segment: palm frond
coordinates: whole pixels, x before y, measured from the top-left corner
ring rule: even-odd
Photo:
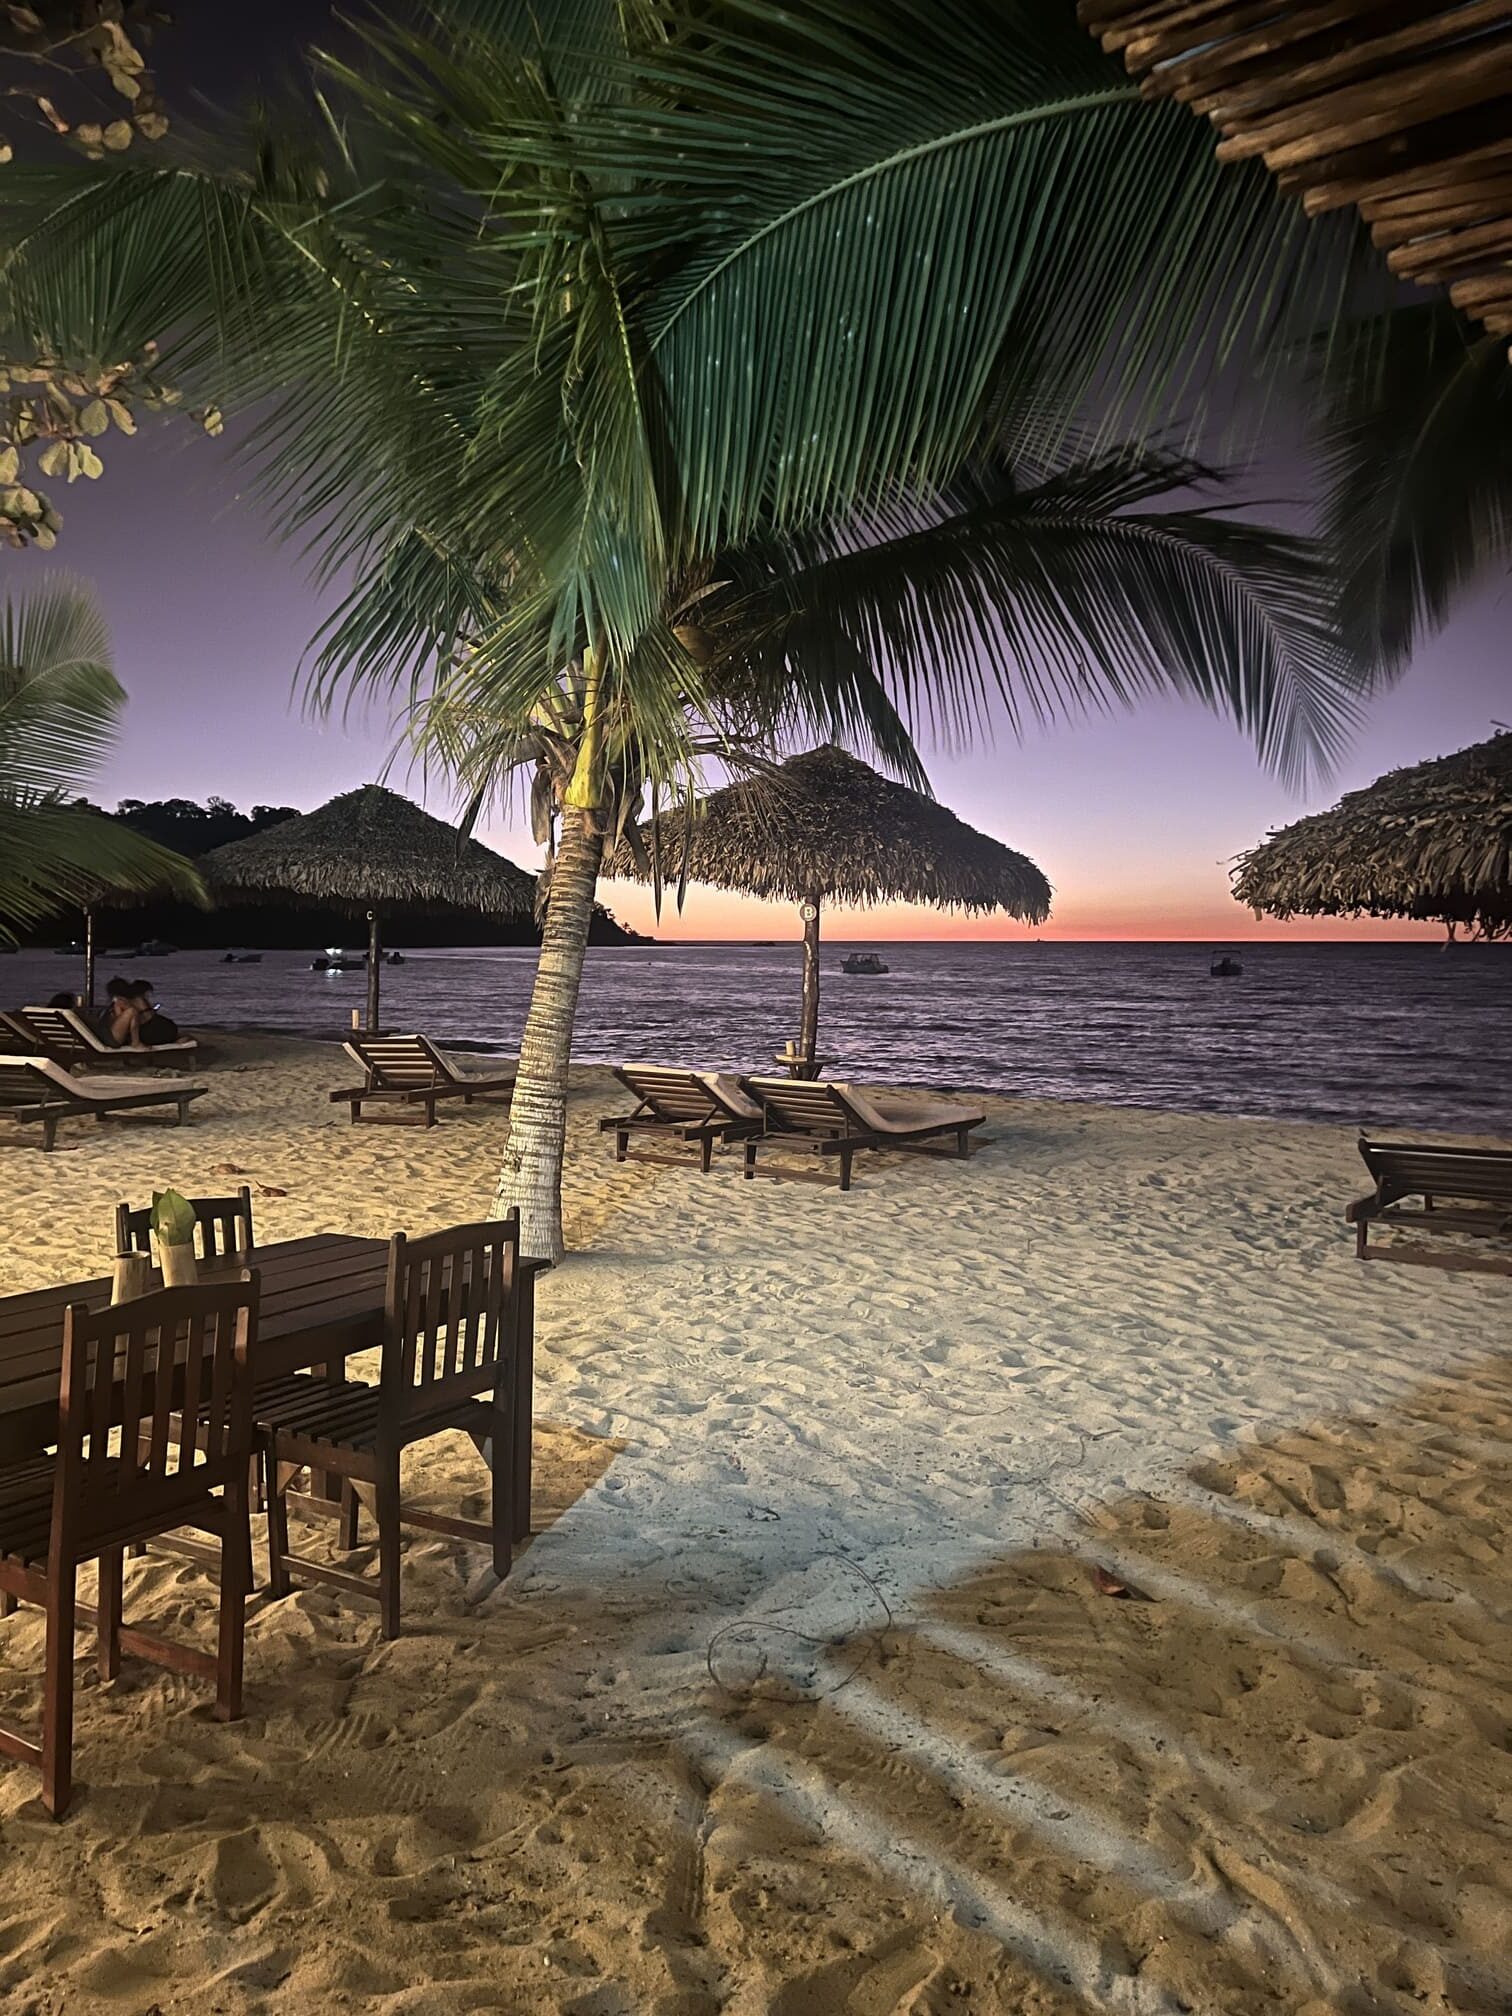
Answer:
[[[1357,651],[1391,669],[1405,667],[1419,638],[1444,624],[1461,592],[1483,573],[1512,557],[1512,384],[1502,340],[1480,334],[1447,303],[1402,308],[1359,332],[1325,374],[1324,464],[1328,482],[1323,525],[1340,567],[1342,625]]]
[[[1212,478],[1192,462],[1128,453],[1081,465],[1023,491],[1005,470],[982,466],[929,510],[895,511],[849,531],[726,562],[744,590],[724,612],[727,651],[754,662],[765,680],[833,681],[869,664],[895,695],[906,728],[959,744],[989,730],[997,713],[1018,733],[1027,722],[1133,702],[1160,690],[1187,695],[1237,721],[1264,759],[1291,783],[1332,764],[1357,716],[1366,678],[1338,639],[1333,578],[1317,545],[1212,507],[1150,508]]]

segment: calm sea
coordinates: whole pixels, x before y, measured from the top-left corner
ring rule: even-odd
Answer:
[[[1512,947],[1453,947],[1427,943],[1241,945],[1242,976],[1211,979],[1207,945],[1019,943],[879,945],[890,971],[878,978],[842,974],[843,944],[824,950],[821,1044],[836,1076],[1022,1093],[1027,1095],[1390,1127],[1512,1132]],[[589,951],[575,1053],[583,1061],[657,1060],[706,1067],[761,1069],[797,1025],[800,948],[783,945],[675,944]],[[166,1010],[186,1026],[251,1026],[335,1038],[364,999],[365,975],[313,973],[307,952],[265,952],[259,965],[226,965],[208,951],[134,963],[152,976]],[[516,1046],[534,969],[533,948],[420,950],[383,972],[385,1026],[419,1028],[446,1042],[507,1051]],[[81,961],[25,952],[0,960],[0,1004],[36,1001],[81,982]]]

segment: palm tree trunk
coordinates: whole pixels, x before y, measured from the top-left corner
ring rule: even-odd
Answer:
[[[560,842],[553,867],[538,967],[522,1039],[518,1074],[510,1112],[510,1126],[494,1204],[496,1217],[519,1206],[523,1255],[560,1262],[564,1255],[561,1207],[561,1181],[565,1135],[567,1080],[577,1003],[604,843],[588,812],[569,807],[563,809]]]

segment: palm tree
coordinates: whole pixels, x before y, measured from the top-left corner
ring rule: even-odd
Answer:
[[[802,734],[858,741],[919,782],[910,728],[931,716],[974,727],[992,707],[1049,712],[1172,685],[1232,711],[1282,767],[1327,752],[1350,713],[1353,673],[1332,642],[1324,580],[1304,544],[1203,507],[1151,509],[1202,471],[1110,442],[1112,419],[1135,432],[1211,359],[1305,306],[1315,246],[1260,174],[1221,174],[1180,109],[1145,106],[1070,19],[1023,0],[811,0],[799,21],[772,0],[580,0],[551,37],[503,31],[507,0],[439,10],[433,36],[372,29],[364,68],[322,67],[345,110],[293,145],[266,131],[240,163],[114,166],[81,186],[76,172],[22,170],[11,201],[2,318],[67,355],[106,357],[171,329],[164,367],[223,402],[269,402],[254,451],[280,521],[357,582],[320,642],[316,699],[367,681],[410,696],[417,740],[480,795],[529,763],[540,825],[557,831],[538,983],[527,1020],[500,1201],[520,1203],[527,1250],[558,1255],[566,1067],[589,912],[605,841],[647,797],[693,791],[703,758]]]
[[[88,906],[109,891],[142,893],[159,890],[202,898],[200,879],[187,861],[74,800],[109,747],[126,697],[111,669],[107,628],[92,594],[83,584],[55,575],[25,600],[7,599],[0,617],[0,942],[16,943],[16,934],[70,906]]]

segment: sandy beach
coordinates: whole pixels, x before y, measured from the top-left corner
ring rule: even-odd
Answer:
[[[539,1285],[537,1534],[500,1587],[481,1556],[431,1535],[406,1542],[405,1635],[381,1644],[374,1611],[313,1590],[250,1614],[245,1720],[215,1725],[204,1689],[134,1662],[101,1687],[78,1639],[77,1806],[62,1826],[45,1817],[32,1772],[0,1764],[0,2008],[7,2012],[560,2012],[560,2016],[1074,2016],[1261,2016],[1489,2016],[1512,2005],[1512,1284],[1497,1277],[1356,1264],[1341,1207],[1367,1185],[1348,1129],[997,1099],[972,1162],[863,1157],[851,1194],[614,1162],[594,1123],[624,1100],[603,1070],[575,1072],[565,1193],[570,1262]],[[54,1156],[0,1139],[0,1294],[106,1269],[115,1199],[252,1183],[260,1238],[442,1227],[487,1209],[505,1122],[496,1110],[451,1114],[432,1131],[352,1126],[324,1095],[352,1070],[335,1046],[218,1035],[191,1125],[65,1126]],[[128,1567],[126,1613],[210,1642],[208,1581],[189,1563],[153,1555]],[[43,1665],[40,1614],[0,1621],[0,1707],[29,1716]],[[480,1507],[484,1474],[460,1437],[416,1459],[415,1495]]]

